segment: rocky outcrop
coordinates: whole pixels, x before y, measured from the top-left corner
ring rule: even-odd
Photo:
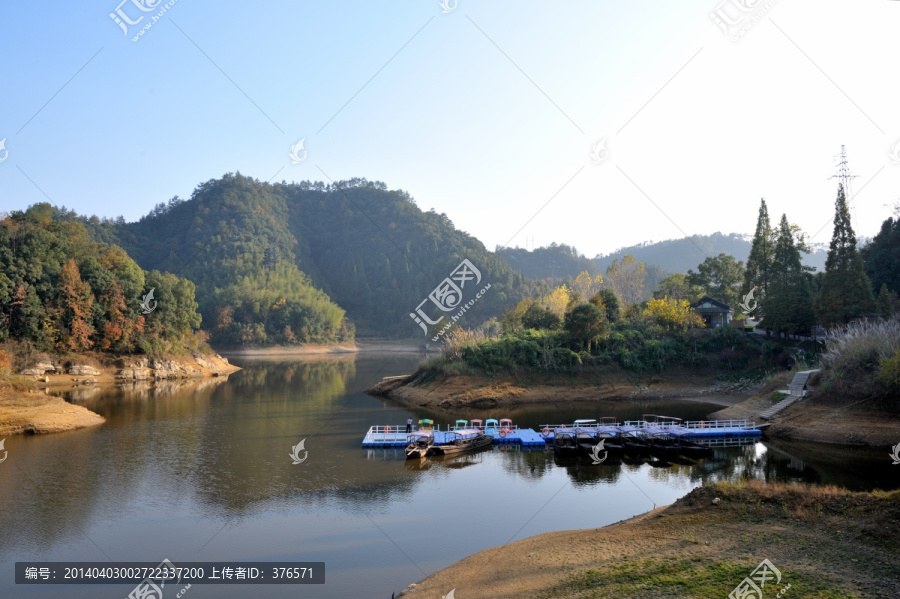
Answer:
[[[72,364],[68,370],[68,374],[72,375],[87,376],[100,376],[101,372],[95,368],[91,366],[87,365],[80,365]]]
[[[42,376],[46,374],[55,374],[63,371],[62,365],[55,361],[47,358],[41,358],[34,366],[21,370],[19,374],[26,375],[33,375]]]
[[[136,366],[119,369],[115,374],[116,379],[124,381],[143,381],[151,379],[152,375],[150,369]]]
[[[225,376],[240,369],[229,364],[227,360],[216,353],[208,354],[193,351],[191,355],[168,357],[125,356],[114,359],[109,356],[99,355],[97,359],[109,362],[97,367],[83,363],[89,358],[80,359],[81,363],[73,363],[71,359],[50,357],[45,354],[38,354],[36,364],[20,371],[24,375],[30,375],[36,380],[50,383],[63,384],[62,377],[57,376],[57,381],[51,381],[49,375],[72,375],[72,378],[65,377],[65,384],[73,383],[80,384],[108,383],[114,379],[119,383],[126,383],[203,378],[205,376]],[[96,362],[92,355],[90,360]]]

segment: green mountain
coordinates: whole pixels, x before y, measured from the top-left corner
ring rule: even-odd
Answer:
[[[422,310],[431,321],[446,316],[437,325],[429,327],[429,338],[468,302],[470,313],[461,316],[465,326],[475,326],[496,315],[528,294],[531,284],[498,256],[486,250],[480,241],[455,228],[447,215],[421,211],[408,194],[362,178],[330,184],[312,182],[267,184],[235,173],[199,185],[189,201],[176,198],[158,206],[139,222],[84,220],[98,239],[119,243],[141,265],[178,274],[196,282],[198,303],[212,342],[243,344],[326,342],[353,338],[354,327],[365,334],[406,337],[427,336],[410,316],[425,299]],[[451,312],[440,311],[428,297],[465,260],[478,271],[460,276],[462,298],[456,297],[453,288],[459,281],[443,284],[445,304],[465,300]],[[475,293],[489,284],[490,288],[473,303]]]
[[[498,246],[496,250],[497,255],[505,259],[514,270],[531,279],[558,279],[573,278],[585,270],[592,275],[602,273],[594,262],[580,253],[573,247],[563,244],[552,243],[548,246],[529,250],[517,247],[513,248]]]

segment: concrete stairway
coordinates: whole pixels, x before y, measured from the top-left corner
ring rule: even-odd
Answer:
[[[806,385],[808,380],[811,375],[819,371],[816,369],[796,373],[788,386],[789,394],[785,399],[767,409],[760,414],[760,419],[768,420],[785,409],[796,401],[802,398],[806,392]]]

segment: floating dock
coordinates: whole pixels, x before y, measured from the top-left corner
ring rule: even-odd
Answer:
[[[664,432],[681,437],[703,441],[736,438],[744,438],[751,439],[762,435],[755,423],[746,420],[696,421],[679,422],[675,424],[639,420],[612,424],[604,424],[593,427],[581,427],[615,435],[625,430],[629,431],[640,430],[648,434]],[[571,424],[564,425],[542,425],[539,432],[532,429],[509,426],[502,427],[490,426],[480,428],[487,434],[492,435],[494,444],[516,444],[526,447],[541,447],[553,442],[554,432],[557,428],[572,428]],[[405,447],[407,440],[406,425],[376,425],[370,427],[362,442],[362,448]],[[450,442],[446,433],[455,429],[451,424],[443,432],[438,424],[433,429],[436,445]]]

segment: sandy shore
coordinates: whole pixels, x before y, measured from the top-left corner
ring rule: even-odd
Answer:
[[[18,376],[19,383],[0,382],[0,437],[10,434],[61,432],[101,424],[106,420],[101,416],[85,408],[47,394],[43,390],[63,391],[87,388],[105,388],[138,382],[153,385],[156,381],[195,380],[210,377],[226,376],[241,369],[218,355],[187,354],[182,356],[167,356],[163,358],[150,358],[143,356],[113,357],[100,354],[87,354],[79,357],[44,357],[39,363],[52,363],[65,371],[61,364],[70,362],[81,369],[80,374],[59,373]]]
[[[549,533],[479,552],[418,582],[411,593],[408,588],[399,596],[422,599],[442,599],[453,589],[459,599],[488,599],[529,597],[581,599],[639,597],[643,599],[725,597],[766,558],[780,571],[780,583],[770,580],[763,595],[769,599],[781,590],[783,598],[833,598],[866,597],[892,599],[900,596],[900,563],[897,559],[896,538],[900,531],[900,490],[889,493],[854,493],[840,489],[750,482],[737,485],[725,484],[697,488],[672,505],[605,528]]]
[[[106,420],[99,415],[83,407],[71,404],[60,398],[51,396],[39,391],[18,391],[9,386],[1,386],[0,391],[0,438],[14,434],[34,433],[38,434],[60,432],[102,424]]]

